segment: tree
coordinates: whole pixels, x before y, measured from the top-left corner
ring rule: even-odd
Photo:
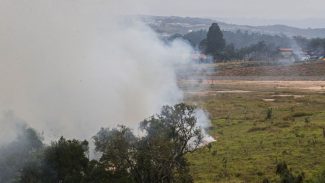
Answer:
[[[188,33],[183,36],[183,39],[187,40],[194,48],[197,48],[202,40],[206,38],[207,34],[207,31],[205,30],[198,30],[200,31],[195,31]]]
[[[21,126],[23,127],[19,130],[17,138],[12,142],[0,148],[0,182],[13,182],[17,178],[17,174],[19,174],[19,171],[34,158],[34,153],[41,149],[43,147],[42,138],[37,134],[35,130],[26,126]]]
[[[217,23],[213,23],[210,27],[208,32],[206,40],[203,40],[202,44],[206,44],[205,49],[205,53],[208,54],[215,56],[219,53],[220,55],[220,52],[224,51],[224,49],[226,45],[225,40],[224,40],[222,31],[221,31],[219,26]]]
[[[83,178],[87,168],[88,162],[88,158],[86,157],[86,153],[88,150],[88,141],[68,140],[64,139],[66,138],[61,137],[57,142],[53,142],[50,147],[47,148],[44,153],[44,161],[46,165],[54,171],[56,176],[52,177],[58,181],[58,182],[62,181],[66,183],[82,182]]]
[[[263,41],[262,41],[247,47],[241,48],[238,52],[238,57],[242,59],[255,60],[265,60],[263,61],[274,59],[278,56],[278,52],[274,45],[267,44]]]
[[[229,60],[238,59],[238,56],[234,46],[234,44],[230,43],[232,44],[227,45],[224,50],[223,59],[224,60]]]
[[[88,141],[68,140],[62,137],[57,141],[52,142],[50,146],[44,147],[37,139],[34,132],[27,136],[33,139],[32,146],[39,147],[28,156],[20,155],[23,157],[28,157],[29,159],[20,170],[16,169],[14,173],[19,173],[15,182],[28,183],[40,183],[44,182],[55,183],[59,182],[66,183],[104,183],[108,182],[125,183],[142,183],[146,182],[155,183],[187,183],[193,181],[189,171],[188,163],[184,156],[198,148],[202,141],[202,136],[201,129],[197,127],[194,107],[184,104],[178,104],[174,106],[164,106],[159,114],[141,122],[142,136],[136,137],[129,128],[122,126],[113,129],[103,128],[93,137],[95,145],[95,150],[101,153],[99,161],[95,160],[91,160],[87,157],[88,149]]]
[[[195,108],[184,104],[178,104],[174,106],[163,106],[161,113],[141,122],[141,129],[144,134],[142,137],[135,137],[128,127],[121,126],[115,129],[101,129],[94,138],[97,151],[103,154],[100,161],[107,170],[114,178],[114,182],[135,182],[139,183],[148,182],[154,183],[187,182],[192,182],[192,178],[189,173],[188,165],[184,155],[195,150],[201,144],[202,138],[201,130],[196,126]]]
[[[168,106],[163,107],[160,114],[142,122],[141,127],[146,133],[147,135],[141,139],[140,144],[141,150],[139,155],[145,156],[149,156],[151,161],[149,162],[145,162],[141,169],[141,174],[146,175],[150,178],[151,181],[158,182],[191,182],[192,179],[188,171],[188,165],[184,155],[195,150],[202,143],[202,136],[201,129],[196,126],[195,108],[184,104],[178,104],[172,107]],[[149,167],[149,169],[144,167]]]
[[[101,163],[96,160],[91,160],[88,165],[88,168],[86,177],[84,182],[87,183],[103,183],[114,182],[112,176],[112,174],[106,170],[106,168],[103,163]]]
[[[107,173],[111,174],[110,178],[112,182],[123,182],[127,183],[132,181],[132,176],[134,177],[136,173],[135,165],[136,163],[134,159],[135,146],[137,139],[133,134],[130,129],[124,126],[119,126],[121,127],[113,129],[106,128],[106,129],[102,128],[97,134],[94,138],[95,146],[95,150],[102,153],[102,155],[100,159],[100,163],[108,170]]]
[[[319,54],[317,55],[324,56],[325,54],[325,39],[317,38],[313,39],[311,39],[309,45],[310,49],[313,50],[314,54]]]
[[[87,174],[89,160],[86,156],[86,152],[88,151],[88,141],[68,140],[62,137],[56,142],[52,142],[51,146],[49,146],[37,152],[35,152],[33,158],[29,162],[25,164],[20,173],[19,182],[26,183],[30,183],[47,182],[51,183],[62,182],[67,183],[84,182]]]

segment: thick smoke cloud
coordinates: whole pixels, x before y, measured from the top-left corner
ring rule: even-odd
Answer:
[[[1,112],[0,121],[0,132],[1,136],[0,141],[0,145],[8,145],[9,141],[7,140],[12,140],[18,137],[26,127],[26,125],[27,125],[25,121],[16,117],[13,113],[12,111],[6,111],[2,113]]]
[[[100,127],[114,126],[118,124],[125,124],[135,128],[139,121],[159,111],[162,105],[178,103],[182,100],[182,91],[177,87],[175,72],[175,65],[188,62],[192,51],[188,45],[177,41],[168,46],[161,42],[152,30],[137,20],[120,17],[115,1],[57,0],[1,0],[0,17],[0,111],[6,111],[11,110],[16,116],[28,122],[30,126],[45,134],[45,139],[49,139],[63,135],[68,138],[89,138],[97,132]],[[7,122],[13,120],[0,120],[0,125],[3,131],[14,130],[13,125]],[[9,140],[13,138],[5,133],[1,133],[0,139]],[[127,12],[126,8],[120,11]]]

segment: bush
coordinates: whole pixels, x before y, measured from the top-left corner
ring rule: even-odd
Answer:
[[[325,183],[325,170],[324,170],[316,176],[311,182],[312,183]]]
[[[272,108],[268,108],[267,111],[266,116],[266,120],[271,120],[273,117],[273,109]]]
[[[302,183],[304,179],[304,173],[299,173],[298,175],[294,175],[291,171],[292,170],[289,170],[287,165],[286,162],[281,162],[277,164],[276,169],[276,174],[280,176],[280,183]]]
[[[293,114],[292,117],[299,117],[312,116],[312,113],[301,112],[297,112]]]

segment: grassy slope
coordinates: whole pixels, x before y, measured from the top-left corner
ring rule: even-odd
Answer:
[[[217,138],[217,142],[212,143],[212,149],[203,148],[187,156],[191,165],[191,171],[196,182],[262,182],[263,178],[267,177],[273,182],[279,178],[275,174],[275,167],[278,161],[285,160],[289,166],[295,171],[304,171],[307,179],[325,166],[325,139],[322,135],[322,127],[325,127],[325,94],[317,94],[282,91],[272,91],[277,94],[292,93],[305,95],[305,97],[295,99],[292,97],[277,97],[275,102],[264,102],[262,98],[270,98],[271,93],[265,92],[233,94],[218,94],[206,97],[193,97],[188,99],[188,101],[197,103],[203,107],[210,113],[212,121],[212,126],[210,134]],[[273,120],[265,121],[266,112],[269,107],[273,107]],[[305,123],[306,116],[302,116],[301,112],[312,114],[310,124]],[[302,117],[292,117],[296,115]]]

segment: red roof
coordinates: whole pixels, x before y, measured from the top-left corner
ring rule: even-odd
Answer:
[[[293,52],[293,49],[289,48],[279,48],[279,51],[284,52]]]

